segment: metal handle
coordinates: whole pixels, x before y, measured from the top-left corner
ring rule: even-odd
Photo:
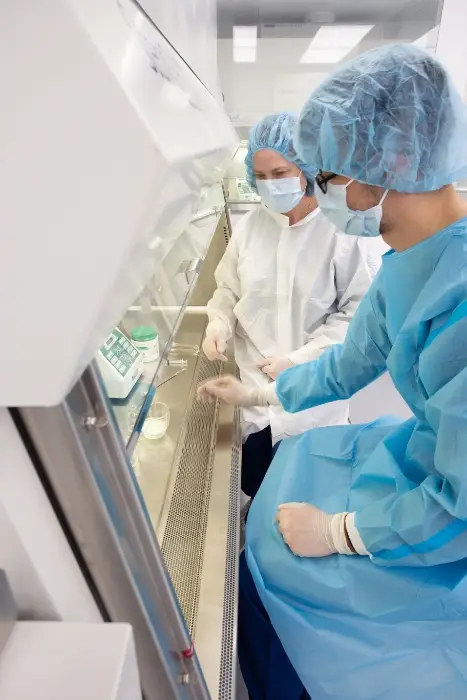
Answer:
[[[184,274],[187,282],[190,286],[196,276],[201,270],[204,261],[203,258],[194,258],[187,261],[183,261],[180,265],[177,274]]]

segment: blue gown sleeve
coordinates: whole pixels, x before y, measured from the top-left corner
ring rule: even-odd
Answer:
[[[390,348],[384,316],[384,301],[378,285],[379,275],[364,298],[350,323],[344,343],[334,345],[323,353],[317,360],[290,368],[280,374],[276,381],[276,392],[283,407],[289,412],[293,413],[334,401],[347,399],[369,384],[386,371],[386,361]]]
[[[399,472],[397,487],[392,494],[357,511],[355,517],[355,526],[375,563],[386,566],[429,566],[465,560],[467,549],[467,302],[464,302],[444,328],[421,353],[419,361],[419,381],[426,395],[425,410],[426,420],[414,421],[414,428],[407,442],[407,435],[392,436],[392,444],[383,447],[390,452],[388,459],[396,462],[392,473]],[[371,458],[375,460],[373,472],[377,468],[384,474],[386,454],[384,450],[374,452]],[[417,485],[417,475],[422,480]]]

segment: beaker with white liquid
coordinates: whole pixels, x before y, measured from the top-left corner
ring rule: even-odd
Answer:
[[[150,408],[142,428],[142,432],[144,437],[151,440],[160,439],[166,434],[169,424],[170,414],[170,410],[168,406],[161,402],[153,402]]]

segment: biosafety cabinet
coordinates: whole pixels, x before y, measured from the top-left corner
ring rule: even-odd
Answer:
[[[0,5],[2,110],[0,120],[0,276],[2,344],[0,370],[0,501],[0,569],[4,569],[21,619],[86,624],[131,623],[143,698],[232,698],[235,690],[240,429],[237,410],[198,402],[195,390],[200,381],[223,371],[219,363],[209,363],[199,351],[207,319],[203,308],[214,290],[213,272],[230,238],[222,175],[236,148],[236,137],[219,101],[177,50],[177,42],[161,33],[154,4],[117,0],[8,0]],[[205,25],[202,30],[215,42],[215,25]]]

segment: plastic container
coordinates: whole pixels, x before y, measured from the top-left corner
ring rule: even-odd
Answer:
[[[169,424],[170,414],[170,410],[168,406],[161,402],[154,402],[151,406],[142,428],[142,433],[144,437],[151,440],[160,439],[166,434]]]
[[[158,359],[160,354],[158,334],[154,327],[150,326],[140,326],[133,329],[131,333],[131,340],[135,348],[137,348],[142,354],[143,362],[152,362]]]

